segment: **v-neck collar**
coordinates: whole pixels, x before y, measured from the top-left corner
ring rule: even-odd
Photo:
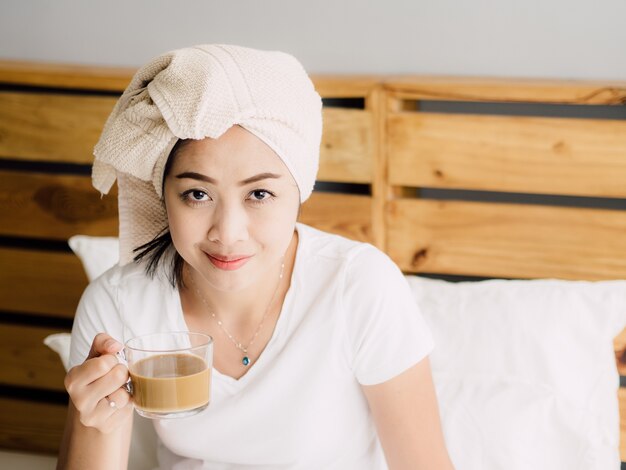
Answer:
[[[298,274],[302,256],[303,236],[303,230],[298,222],[295,227],[298,234],[298,240],[292,273],[291,274],[290,284],[281,307],[280,313],[273,332],[266,346],[261,353],[257,360],[252,363],[246,373],[238,379],[222,373],[218,371],[215,367],[212,367],[212,375],[214,380],[218,380],[224,384],[229,388],[231,393],[234,393],[245,386],[257,373],[271,357],[275,346],[277,342],[282,336],[283,331],[288,330],[288,324],[291,318],[291,307],[299,279]],[[174,288],[175,303],[177,311],[177,320],[179,331],[189,331],[184,316],[179,290]]]

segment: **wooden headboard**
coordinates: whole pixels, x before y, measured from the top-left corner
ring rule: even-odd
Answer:
[[[598,280],[626,278],[626,126],[626,84],[439,77],[317,77],[313,80],[324,101],[324,130],[317,190],[302,208],[302,222],[380,246],[408,273],[457,278],[553,278]],[[67,401],[59,361],[40,341],[51,332],[69,331],[77,302],[87,282],[79,262],[66,245],[73,234],[117,235],[117,209],[115,194],[102,198],[91,186],[89,175],[93,147],[107,116],[134,70],[0,62],[0,409],[0,447],[54,453],[58,450]],[[625,334],[614,341],[621,375],[626,375],[621,357],[626,347]],[[626,442],[622,440],[622,460],[626,460]],[[626,393],[620,392],[620,404],[626,404]]]

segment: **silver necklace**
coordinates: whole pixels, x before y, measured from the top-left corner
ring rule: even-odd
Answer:
[[[270,310],[270,308],[274,300],[283,277],[284,267],[284,261],[281,264],[281,270],[279,275],[279,279],[273,294],[263,316],[254,333],[246,345],[237,340],[226,328],[220,318],[212,311],[203,295],[198,288],[195,282],[193,275],[190,275],[191,281],[194,286],[194,290],[212,317],[216,322],[218,326],[238,349],[243,352],[242,364],[247,367],[251,362],[248,353],[248,351],[256,339]]]

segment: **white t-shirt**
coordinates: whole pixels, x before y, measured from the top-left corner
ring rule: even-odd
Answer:
[[[387,255],[370,245],[323,232],[302,224],[297,224],[299,239],[291,282],[273,335],[262,354],[243,377],[237,380],[213,370],[211,403],[204,412],[189,418],[153,421],[160,440],[159,459],[161,469],[335,469],[342,470],[387,469],[384,457],[361,385],[377,384],[389,380],[423,359],[433,348],[432,337],[416,305],[404,276]],[[178,290],[173,288],[163,274],[148,279],[141,264],[112,268],[88,286],[79,305],[72,334],[71,366],[82,363],[87,355],[94,335],[105,331],[122,342],[136,335],[167,331],[186,331]]]

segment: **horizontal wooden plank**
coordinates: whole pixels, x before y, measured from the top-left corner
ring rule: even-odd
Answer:
[[[299,220],[316,228],[338,234],[355,240],[373,242],[372,231],[372,198],[367,196],[327,193],[315,193],[303,204]]]
[[[375,87],[384,82],[386,88],[391,91],[401,91],[412,94],[418,99],[442,99],[524,101],[600,104],[619,104],[626,100],[626,82],[616,81],[551,80],[475,77],[416,76],[342,75],[314,74],[312,79],[319,94],[328,97],[350,97],[365,96]],[[130,81],[137,68],[130,67],[92,66],[72,64],[3,60],[0,64],[0,83],[37,86],[122,92]]]
[[[32,86],[64,88],[121,92],[126,88],[137,69],[130,67],[92,66],[73,64],[63,64],[33,61],[0,60],[0,83]],[[381,77],[374,75],[324,75],[312,75],[311,78],[318,92],[324,97],[364,97],[381,81]]]
[[[373,75],[348,75],[344,76],[338,75],[312,75],[311,78],[318,93],[325,98],[356,98],[361,97],[366,98],[373,89],[380,85],[382,77]]]
[[[423,187],[446,188],[606,197],[626,197],[626,159],[624,153],[626,146],[626,121],[552,118],[458,115],[427,113],[398,113],[390,116],[388,128],[389,170],[390,184]]]
[[[553,80],[475,77],[415,76],[408,75],[395,77],[384,77],[385,88],[393,99],[473,101],[510,102],[528,102],[566,104],[620,105],[626,102],[626,81]]]
[[[584,279],[593,280],[626,278],[626,236],[626,212],[619,211],[507,204],[405,199],[397,199],[388,204],[387,252],[404,271],[492,277]]]
[[[374,121],[371,113],[367,111],[350,109],[338,109],[330,108],[323,111],[324,127],[320,152],[320,165],[317,179],[324,181],[329,181],[359,183],[368,183],[372,182],[373,152],[373,129]]]
[[[51,94],[0,92],[0,157],[16,159],[92,164],[92,151],[108,115],[114,104],[115,98]],[[321,153],[321,171],[332,178],[336,169],[340,169],[336,181],[371,181],[371,131],[373,124],[372,116],[368,111],[349,109],[330,108],[324,110],[325,128]]]
[[[64,330],[8,324],[0,324],[0,384],[64,391],[63,379],[65,372],[58,354],[43,344],[43,339],[50,334],[59,333]]]
[[[8,60],[1,60],[0,65],[0,83],[31,86],[79,89],[121,92],[126,88],[136,70],[132,68],[93,66],[24,61]]]
[[[60,253],[35,250],[0,248],[0,310],[16,312],[36,313],[46,315],[69,318],[73,318],[80,297],[87,284],[87,279],[79,259],[71,253]]]
[[[0,226],[0,235],[11,236],[23,236],[64,240],[75,234],[110,236],[116,236],[118,231],[117,210],[117,200],[115,187],[109,195],[101,197],[99,192],[92,187],[90,176],[75,176],[44,174],[15,171],[0,171],[0,218],[3,222]]]
[[[115,97],[16,92],[0,91],[0,157],[6,158],[90,164],[93,160],[92,151],[99,137],[105,122],[116,101]]]
[[[0,444],[0,448],[38,453],[57,454],[61,442],[67,411],[67,406],[0,397]]]

